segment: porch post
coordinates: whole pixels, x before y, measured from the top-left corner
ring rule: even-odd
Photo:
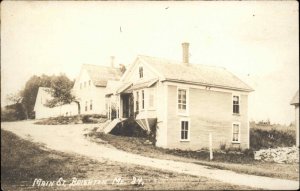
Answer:
[[[120,114],[119,114],[121,119],[122,117],[123,119],[123,105],[121,97],[121,94],[119,94],[120,98],[119,96],[119,102],[120,106],[119,104],[120,108]]]
[[[109,114],[109,120],[111,120],[111,100],[110,99],[112,98],[110,98],[108,104],[109,102],[108,106],[109,110],[108,116]]]
[[[115,98],[116,104],[116,118],[119,118],[119,105],[118,100],[119,102],[118,97],[118,96],[117,94]]]

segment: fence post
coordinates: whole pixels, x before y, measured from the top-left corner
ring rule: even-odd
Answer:
[[[210,131],[209,136],[209,146],[210,156],[210,160],[214,159],[213,158],[212,144],[212,134]]]

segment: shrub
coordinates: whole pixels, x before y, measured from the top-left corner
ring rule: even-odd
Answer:
[[[289,147],[295,145],[296,140],[295,137],[295,131],[291,130],[277,130],[275,129],[265,130],[253,128],[254,129],[250,129],[250,147],[255,150],[270,148],[285,147]]]
[[[84,115],[82,118],[82,122],[85,123],[93,123],[93,120],[90,118],[93,116],[89,115]]]
[[[226,148],[226,143],[220,143],[220,150],[225,150]]]
[[[27,113],[26,109],[22,103],[18,103],[10,105],[7,106],[3,109],[1,109],[1,121],[11,121],[22,120],[27,119]]]

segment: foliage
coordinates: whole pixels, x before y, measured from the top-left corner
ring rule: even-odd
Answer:
[[[150,126],[150,133],[148,137],[150,141],[151,141],[153,145],[157,145],[156,144],[157,139],[156,138],[158,126],[157,125],[157,118],[156,120],[152,126]]]
[[[3,110],[1,108],[1,121],[10,121],[23,120],[28,118],[26,109],[22,103],[17,103],[10,105],[6,106]]]
[[[29,118],[33,119],[35,116],[33,111],[39,87],[50,87],[51,85],[51,80],[52,76],[42,75],[43,76],[38,76],[34,75],[26,82],[25,87],[21,92],[20,95],[22,97],[22,101],[21,102],[24,106],[25,107]]]
[[[255,150],[270,148],[285,147],[289,147],[295,145],[296,141],[295,135],[295,131],[293,129],[287,130],[281,130],[271,129],[267,130],[263,129],[253,128],[251,129],[250,130],[250,147]]]
[[[83,115],[69,116],[65,116],[53,117],[45,119],[40,120],[36,122],[35,123],[35,124],[44,125],[57,125],[72,124],[91,123],[102,123],[106,121],[106,116],[102,115],[95,114],[91,115]]]
[[[25,118],[29,118],[31,119],[35,118],[34,107],[39,87],[45,87],[54,89],[50,92],[54,99],[49,102],[48,106],[53,107],[58,104],[65,103],[71,103],[75,98],[71,95],[71,91],[74,82],[68,79],[64,74],[61,74],[57,76],[54,75],[50,76],[46,75],[38,76],[34,75],[27,81],[23,90],[16,94],[11,94],[7,96],[7,100],[13,102],[13,106],[15,103],[15,111],[17,114],[16,120],[23,119],[23,114],[20,116],[22,112],[25,112]],[[3,116],[4,119],[12,115],[8,113],[13,111],[6,111],[7,116]],[[18,104],[16,104],[21,102],[22,106]]]
[[[82,118],[82,122],[85,123],[93,123],[93,121],[90,117],[89,115],[84,115]]]
[[[51,89],[49,89],[49,93],[52,95],[53,99],[49,100],[46,104],[46,106],[50,107],[54,107],[59,105],[68,104],[69,104],[75,100],[75,98],[72,94],[71,91],[73,87],[74,83],[74,81],[71,81],[68,77],[63,74],[62,74],[58,76],[53,76],[51,80]]]

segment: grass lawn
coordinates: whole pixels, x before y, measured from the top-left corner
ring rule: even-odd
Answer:
[[[114,189],[129,190],[151,189],[164,190],[181,190],[185,189],[196,190],[205,190],[214,189],[228,190],[239,189],[251,189],[247,187],[231,185],[203,177],[195,177],[177,173],[169,172],[128,164],[109,161],[105,160],[101,161],[89,159],[89,158],[73,154],[68,154],[46,149],[40,145],[21,139],[12,133],[1,129],[1,189],[6,191],[11,190],[62,190],[70,189],[75,190],[110,190]],[[42,187],[32,187],[35,178],[40,178],[47,181],[56,181],[61,177],[66,181],[66,186]],[[106,181],[102,184],[85,186],[77,186],[69,187],[73,177],[83,180],[89,180],[87,179]],[[144,185],[132,185],[133,176],[142,178]],[[113,180],[121,176],[125,184],[116,185]]]
[[[99,138],[121,150],[150,157],[164,159],[170,159],[179,161],[190,162],[206,165],[216,168],[230,170],[241,173],[263,176],[274,177],[284,179],[299,180],[299,164],[283,164],[271,163],[255,161],[252,156],[248,155],[231,153],[214,153],[214,161],[209,161],[209,153],[205,151],[201,152],[191,151],[185,151],[170,149],[165,149],[156,147],[152,145],[143,144],[147,140],[144,138],[137,138],[133,137],[117,136],[109,134],[104,134],[95,132],[91,132],[89,135],[93,138],[96,143]]]

